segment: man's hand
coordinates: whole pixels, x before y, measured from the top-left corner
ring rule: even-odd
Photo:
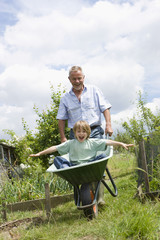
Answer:
[[[113,132],[111,125],[111,118],[109,109],[106,109],[103,113],[106,123],[105,131],[105,135],[109,134],[109,136],[112,136]]]
[[[109,134],[109,136],[112,136],[113,132],[112,127],[107,125],[106,126],[105,131],[105,135]]]
[[[68,140],[66,139],[68,138],[64,137],[62,138],[61,139],[61,143],[66,142]]]

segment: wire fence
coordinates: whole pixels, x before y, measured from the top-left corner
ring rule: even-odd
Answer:
[[[151,192],[152,190],[150,187],[151,184],[150,184],[153,180],[157,180],[157,190],[158,192],[158,187],[160,187],[160,146],[158,145],[153,144],[153,139],[150,137],[148,137],[147,140],[144,140],[144,139],[140,142],[139,143],[139,150],[137,154],[138,170],[138,187],[141,186],[145,186],[143,187],[146,192]],[[159,185],[158,183],[159,181]]]

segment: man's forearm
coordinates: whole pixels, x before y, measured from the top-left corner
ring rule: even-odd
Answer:
[[[60,120],[59,118],[58,123],[59,130],[61,141],[62,142],[64,142],[65,138],[66,140],[65,133],[65,120]]]
[[[106,123],[107,124],[111,126],[111,118],[109,109],[106,109],[103,113]]]
[[[111,120],[110,111],[109,109],[106,109],[103,113],[106,123],[105,132],[105,134],[109,133],[110,137],[111,136],[113,132],[111,124]]]

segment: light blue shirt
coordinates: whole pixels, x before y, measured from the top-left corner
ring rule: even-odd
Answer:
[[[72,89],[67,93],[63,96],[60,102],[59,108],[57,116],[57,119],[66,120],[68,120],[68,127],[72,129],[74,125],[77,121],[82,120],[87,121],[90,126],[101,125],[101,113],[102,113],[107,109],[111,108],[111,104],[109,102],[104,96],[100,89],[95,86],[91,85],[85,85],[84,89],[81,96],[81,101],[78,100]]]
[[[79,142],[77,139],[69,140],[56,146],[56,148],[60,155],[63,155],[69,153],[69,160],[74,164],[80,164],[86,162],[90,161],[88,160],[92,160],[95,158],[98,151],[103,151],[106,149],[107,139],[95,139],[92,138],[88,139],[83,142]]]

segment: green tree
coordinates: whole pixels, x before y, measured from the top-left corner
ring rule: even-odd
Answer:
[[[155,131],[158,126],[160,126],[160,114],[159,109],[157,115],[154,115],[151,110],[147,107],[146,106],[147,100],[146,102],[146,97],[142,97],[142,95],[140,91],[138,92],[137,109],[136,114],[133,115],[133,118],[129,119],[128,123],[127,121],[126,121],[122,123],[123,128],[128,132],[131,137],[131,138],[135,139],[135,140],[137,144],[146,136]]]
[[[12,146],[15,147],[14,154],[16,159],[16,163],[20,164],[21,163],[26,163],[28,156],[31,152],[30,144],[31,145],[33,143],[34,139],[33,134],[32,136],[31,132],[27,132],[25,136],[20,136],[22,137],[17,136],[15,132],[12,130],[3,130],[6,134],[10,136],[10,140],[7,140],[5,141],[7,144]]]
[[[50,107],[49,107],[41,112],[39,112],[38,108],[34,107],[34,109],[38,117],[37,121],[36,119],[37,124],[35,136],[34,143],[31,147],[32,148],[34,152],[38,152],[51,146],[56,145],[60,143],[60,136],[58,126],[58,122],[56,118],[60,102],[61,96],[61,94],[65,92],[64,88],[61,92],[60,88],[61,86],[60,84],[57,91],[54,90],[53,86],[51,86],[51,102]],[[42,165],[47,166],[49,157],[50,156],[46,155],[39,158],[43,161],[41,161]],[[66,134],[68,137],[69,131],[66,125]]]
[[[127,143],[131,143],[135,144],[134,143],[133,137],[132,139],[130,135],[127,131],[123,132],[120,132],[119,129],[114,137],[114,140],[117,141]],[[126,151],[123,147],[115,146],[114,149],[116,149],[120,152],[124,152]],[[130,152],[134,152],[135,151],[134,148],[130,148],[129,150]]]
[[[22,121],[23,127],[25,131],[25,135],[20,137],[17,136],[14,131],[10,130],[4,130],[4,132],[10,136],[10,140],[6,143],[13,145],[16,149],[15,148],[16,161],[19,163],[26,163],[32,165],[32,162],[38,162],[39,160],[43,167],[47,167],[48,165],[49,155],[43,156],[39,159],[30,159],[28,158],[29,154],[34,152],[35,153],[47,148],[53,145],[58,145],[60,142],[60,136],[58,126],[58,122],[56,118],[62,93],[64,93],[65,89],[61,90],[61,85],[59,85],[57,91],[54,90],[53,86],[51,86],[51,101],[50,106],[41,112],[40,112],[38,108],[34,106],[34,108],[33,108],[36,113],[38,117],[36,121],[37,125],[33,135],[33,131],[30,130],[27,124],[23,118]],[[68,138],[69,132],[69,130],[66,125],[66,135]]]

